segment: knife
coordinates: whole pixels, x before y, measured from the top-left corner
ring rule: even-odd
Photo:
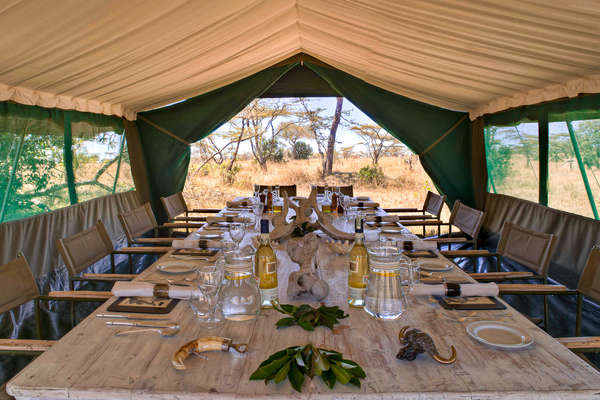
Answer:
[[[96,314],[97,319],[98,318],[104,318],[119,319],[134,320],[138,320],[159,321],[166,321],[170,319],[168,318],[162,318],[142,317],[138,317],[126,315],[101,314]]]
[[[180,324],[155,324],[144,322],[137,322],[115,321],[106,321],[106,325],[111,326],[131,326],[135,327],[154,328],[165,328],[178,329]]]

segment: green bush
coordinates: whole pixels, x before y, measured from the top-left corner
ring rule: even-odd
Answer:
[[[263,157],[268,161],[277,162],[284,162],[284,151],[283,147],[280,142],[275,139],[269,139],[263,141],[262,146]]]
[[[237,164],[234,164],[230,171],[225,165],[221,165],[221,177],[224,183],[231,185],[235,182],[236,176],[242,168]]]
[[[294,159],[299,160],[305,160],[309,159],[312,155],[313,151],[312,147],[308,144],[302,141],[297,141],[299,142],[296,142],[292,150],[292,155]]]
[[[371,166],[366,166],[361,168],[358,173],[358,176],[361,182],[370,184],[381,185],[385,182],[385,177],[382,169],[376,165]]]

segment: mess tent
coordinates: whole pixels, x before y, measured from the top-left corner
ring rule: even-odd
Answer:
[[[589,166],[598,162],[600,132],[594,132],[596,153],[582,158],[573,126],[583,121],[600,119],[600,5],[593,1],[565,2],[471,2],[267,0],[241,0],[216,2],[160,1],[72,1],[44,2],[25,0],[0,6],[0,24],[5,27],[0,44],[0,132],[0,265],[24,253],[42,293],[68,286],[67,270],[54,242],[81,231],[102,220],[116,248],[126,243],[117,215],[150,201],[159,222],[166,219],[160,198],[183,190],[190,161],[190,146],[227,122],[256,97],[343,96],[419,156],[422,165],[451,208],[456,200],[485,211],[484,245],[494,250],[502,224],[508,220],[530,229],[557,235],[557,249],[551,261],[550,278],[574,288],[590,252],[600,236],[597,208]],[[566,123],[594,219],[549,207],[550,124]],[[525,123],[537,126],[530,148],[539,167],[532,169],[538,194],[526,200],[512,196],[497,183],[507,165],[495,148],[493,134],[502,128],[517,128]],[[28,305],[13,322],[5,316],[1,325],[15,337],[31,328],[24,322],[33,310]],[[83,167],[87,160],[76,154],[83,148],[93,151],[102,166],[92,174]],[[553,319],[564,321],[568,299],[553,300]],[[584,333],[600,333],[599,318],[585,318]],[[49,336],[59,337],[59,324],[44,325]],[[93,264],[96,272],[108,271],[108,260]],[[598,316],[597,307],[587,303],[584,312]],[[568,327],[552,324],[557,334],[568,334]],[[481,261],[474,268],[485,271],[489,266]],[[47,312],[43,321],[55,319]]]

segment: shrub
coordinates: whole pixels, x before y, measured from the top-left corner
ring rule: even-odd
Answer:
[[[280,163],[284,161],[284,150],[281,144],[275,139],[269,139],[263,141],[262,145],[262,149],[264,158],[268,161],[276,162]]]
[[[371,184],[380,185],[385,182],[385,177],[382,169],[376,165],[371,166],[366,166],[361,168],[358,172],[358,176],[361,182]]]
[[[296,142],[292,150],[292,154],[294,159],[299,160],[305,160],[309,159],[312,155],[313,151],[312,147],[308,144],[302,141],[297,141],[299,142]]]
[[[236,175],[238,174],[241,169],[241,168],[238,164],[234,164],[231,169],[232,170],[228,170],[227,166],[223,165],[221,165],[221,177],[224,183],[231,185],[235,182]]]

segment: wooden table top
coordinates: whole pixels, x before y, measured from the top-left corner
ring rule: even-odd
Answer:
[[[490,348],[471,339],[465,331],[466,324],[475,320],[457,321],[466,311],[446,311],[426,297],[409,297],[408,311],[396,321],[377,321],[361,309],[349,309],[346,303],[347,289],[347,256],[335,256],[324,243],[319,249],[325,277],[332,289],[326,303],[340,306],[349,312],[349,317],[342,320],[335,333],[322,326],[309,333],[297,326],[277,330],[274,323],[283,316],[274,310],[265,310],[254,320],[242,322],[226,321],[220,328],[208,329],[195,319],[186,301],[181,301],[170,314],[173,320],[179,320],[182,330],[176,337],[163,338],[154,333],[115,337],[116,328],[105,326],[105,320],[90,315],[49,350],[35,360],[7,384],[8,392],[19,399],[222,399],[255,398],[282,399],[286,398],[363,399],[489,399],[501,397],[520,399],[600,398],[600,373],[586,363],[513,309],[476,312],[481,318],[509,322],[527,331],[536,341],[531,347],[518,351],[506,351]],[[294,391],[287,380],[277,385],[247,379],[257,366],[273,352],[294,345],[309,343],[339,351],[362,366],[367,374],[360,389],[350,385],[337,384],[333,392],[318,378],[306,381],[301,394]],[[419,328],[431,334],[442,355],[446,356],[450,345],[457,347],[458,361],[451,365],[442,365],[422,354],[413,362],[396,360],[395,356],[399,349],[398,332],[405,324]],[[223,353],[205,353],[208,359],[192,356],[186,361],[186,371],[177,371],[171,365],[171,355],[182,345],[199,336],[224,336],[249,345],[247,354]],[[287,302],[285,291],[289,273],[297,268],[284,251],[278,250],[279,265],[280,301]],[[167,279],[153,265],[141,274],[140,279]],[[456,267],[443,276],[465,277],[465,273]],[[104,312],[114,297],[93,313]]]

